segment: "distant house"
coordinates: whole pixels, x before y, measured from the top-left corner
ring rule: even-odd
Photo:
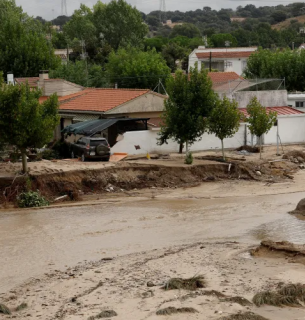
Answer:
[[[56,56],[60,58],[63,64],[66,64],[69,60],[69,54],[70,56],[73,52],[73,50],[71,49],[55,49],[54,53],[55,53]]]
[[[240,17],[232,17],[230,18],[231,22],[242,22],[246,20],[246,18]]]
[[[163,22],[163,26],[167,26],[171,28],[171,29],[175,27],[175,26],[182,25],[184,24],[182,22],[178,23],[180,22],[173,23],[172,20],[167,20],[164,24]]]
[[[203,46],[198,47],[200,48],[194,50],[189,57],[189,68],[194,67],[197,62],[199,70],[202,68],[208,69],[211,67],[212,70],[217,70],[221,72],[234,72],[238,74],[238,75],[242,75],[247,65],[248,58],[259,48],[255,47],[231,48],[207,48]]]

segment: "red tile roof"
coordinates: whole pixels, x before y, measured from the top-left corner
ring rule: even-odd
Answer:
[[[215,58],[226,58],[224,59],[231,58],[247,58],[256,51],[241,51],[239,52],[212,52],[212,59]],[[196,54],[199,59],[206,59],[210,58],[210,52],[198,52]]]
[[[277,115],[279,116],[286,115],[290,115],[303,114],[305,113],[299,110],[293,109],[292,107],[284,106],[282,107],[266,107],[267,111],[270,111],[277,112]],[[242,108],[238,109],[243,113],[244,116],[248,117],[248,114],[246,108]]]
[[[38,85],[39,77],[29,77],[25,78],[15,78],[16,83],[19,84],[26,84],[27,81],[29,85],[31,87],[37,87]]]
[[[211,79],[213,83],[219,83],[226,82],[239,79],[243,80],[243,78],[236,73],[234,72],[209,72],[208,74]]]
[[[61,97],[59,98],[60,104],[60,110],[83,111],[104,112],[108,111],[125,103],[141,96],[151,91],[138,89],[134,90],[128,89],[87,89],[78,93],[67,96]]]

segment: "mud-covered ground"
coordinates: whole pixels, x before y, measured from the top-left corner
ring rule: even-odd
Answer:
[[[305,283],[305,266],[284,255],[273,255],[266,253],[257,257],[250,256],[250,250],[258,247],[261,241],[288,241],[298,244],[305,244],[305,221],[287,213],[295,208],[298,201],[305,197],[305,172],[300,170],[291,178],[278,183],[256,180],[229,179],[201,183],[194,187],[179,188],[171,187],[152,187],[141,190],[133,189],[125,193],[109,192],[84,196],[84,201],[63,203],[47,209],[29,210],[8,209],[0,210],[0,241],[2,261],[0,272],[0,301],[10,308],[12,315],[0,315],[0,319],[63,319],[67,320],[94,319],[102,313],[110,318],[127,320],[162,319],[220,319],[231,314],[250,311],[271,320],[300,320],[304,318],[304,308],[262,306],[258,308],[243,299],[250,301],[257,292],[276,288],[279,283]],[[207,286],[194,291],[176,290],[165,291],[160,287],[172,278],[190,278],[203,275]],[[168,315],[157,315],[157,311],[173,306],[179,310],[197,310],[193,313]],[[26,302],[26,307],[18,312],[15,308]]]

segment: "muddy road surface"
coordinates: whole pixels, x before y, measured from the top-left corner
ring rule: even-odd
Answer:
[[[55,269],[63,270],[68,267],[72,267],[87,261],[96,261],[104,258],[122,256],[128,254],[201,242],[237,241],[246,244],[257,244],[261,241],[271,239],[275,241],[285,240],[297,243],[305,243],[305,221],[301,221],[286,213],[294,208],[296,203],[304,197],[304,192],[288,194],[232,197],[213,199],[184,199],[160,197],[152,199],[138,197],[109,200],[99,204],[76,207],[50,208],[45,210],[5,211],[0,211],[0,243],[1,253],[0,284],[0,293],[4,293],[28,279],[38,277]],[[181,193],[186,195],[192,193],[190,189]]]

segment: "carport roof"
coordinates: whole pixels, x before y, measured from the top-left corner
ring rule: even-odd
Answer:
[[[93,135],[98,132],[100,132],[110,127],[116,123],[120,122],[135,121],[146,121],[150,119],[148,118],[113,118],[109,119],[100,119],[81,122],[67,126],[62,131],[62,133],[66,133],[70,134],[81,135],[89,136]]]

